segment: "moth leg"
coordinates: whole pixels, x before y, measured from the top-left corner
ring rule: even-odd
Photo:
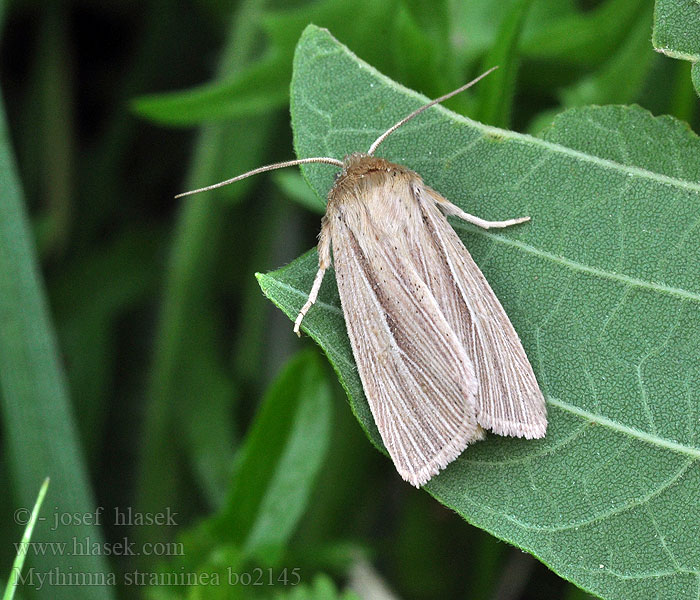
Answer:
[[[500,221],[488,221],[467,213],[457,206],[441,197],[436,202],[445,214],[452,215],[485,229],[494,228],[502,228],[525,222],[530,220],[530,216]]]
[[[330,231],[329,220],[324,216],[322,221],[317,248],[319,259],[319,267],[314,280],[308,299],[301,309],[295,321],[294,328],[295,333],[300,337],[300,327],[304,317],[315,302],[323,280],[325,272],[330,265]]]

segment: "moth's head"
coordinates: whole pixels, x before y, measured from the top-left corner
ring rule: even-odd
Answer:
[[[360,167],[368,161],[374,160],[374,158],[366,153],[362,152],[355,152],[344,156],[342,161],[343,167],[342,172],[346,172]]]
[[[380,173],[403,172],[408,170],[404,167],[393,163],[383,158],[375,157],[365,153],[357,152],[345,156],[343,160],[343,168],[336,176],[336,183],[342,180],[358,178],[374,173]]]

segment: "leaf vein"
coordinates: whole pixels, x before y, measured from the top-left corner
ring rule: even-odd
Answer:
[[[657,447],[664,448],[690,457],[694,460],[700,459],[700,448],[692,447],[648,433],[612,420],[606,417],[592,413],[566,402],[550,396],[546,402],[551,405],[588,420],[604,426],[610,429],[633,437]]]
[[[680,288],[645,280],[587,265],[534,247],[521,241],[506,237],[506,236],[485,231],[478,231],[476,227],[470,226],[456,226],[463,230],[491,238],[497,241],[517,248],[528,253],[562,265],[571,269],[636,287],[670,295],[700,303],[700,294]]]
[[[551,533],[568,531],[574,529],[584,526],[589,526],[639,506],[643,506],[647,502],[658,496],[678,481],[693,464],[697,463],[696,459],[688,459],[672,477],[643,497],[633,499],[607,511],[602,512],[586,519],[582,519],[557,526],[542,526],[528,523],[504,512],[502,516],[511,522],[526,530]],[[491,511],[496,513],[496,509],[489,509]]]
[[[654,172],[644,168],[630,165],[625,165],[610,159],[603,158],[577,150],[552,142],[515,132],[501,129],[469,121],[470,125],[480,128],[487,132],[525,144],[535,146],[540,145],[551,151],[594,164],[605,169],[620,172],[683,189],[696,193],[700,193],[700,183],[693,182]],[[454,115],[450,116],[455,119]]]

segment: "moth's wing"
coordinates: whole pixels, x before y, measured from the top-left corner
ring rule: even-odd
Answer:
[[[483,432],[477,423],[474,400],[476,384],[472,365],[460,341],[450,328],[425,282],[420,279],[413,265],[399,246],[378,231],[372,218],[361,206],[352,204],[329,211],[334,267],[348,332],[360,377],[376,424],[386,447],[400,475],[414,486],[421,486],[458,456],[468,444],[483,437]]]
[[[498,434],[538,439],[545,435],[547,424],[545,401],[520,340],[501,304],[464,245],[437,206],[448,201],[426,186],[414,186],[414,192],[419,201],[426,225],[425,236],[421,243],[433,253],[429,264],[441,266],[432,270],[431,286],[447,320],[459,336],[474,365],[479,387],[476,399],[478,424]]]

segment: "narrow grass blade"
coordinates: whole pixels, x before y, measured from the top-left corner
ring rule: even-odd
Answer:
[[[3,600],[10,600],[14,597],[19,575],[22,571],[30,542],[35,525],[49,485],[50,479],[47,477],[42,484],[29,520],[25,528],[25,531],[19,546],[17,552],[3,597]]]

